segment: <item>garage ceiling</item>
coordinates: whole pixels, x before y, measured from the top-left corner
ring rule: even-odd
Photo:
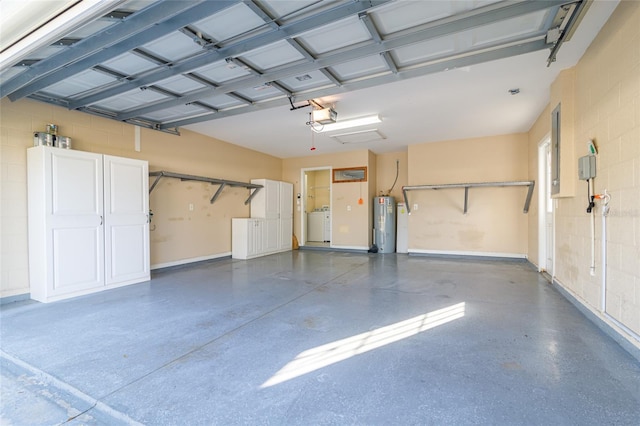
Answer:
[[[515,97],[528,100],[515,129],[531,124],[548,100],[548,84],[557,74],[564,46],[593,7],[586,0],[500,1],[398,1],[232,0],[198,1],[133,0],[112,2],[113,8],[62,33],[54,41],[30,51],[1,69],[1,94],[14,101],[25,97],[148,128],[178,134],[183,127],[280,157],[305,155],[316,139],[321,153],[366,148],[379,152],[401,149],[412,142],[453,138],[461,132],[448,132],[437,126],[410,134],[396,129],[416,127],[439,103],[446,110],[453,99],[459,106],[440,121],[451,128],[450,115],[470,124],[471,137],[512,129],[476,129],[471,126],[477,115],[484,117],[486,111],[466,112],[464,104],[491,105],[496,94],[483,93],[482,86],[513,83],[498,89],[500,98],[512,98],[512,108],[518,109]],[[339,120],[376,112],[384,121],[373,127],[355,129],[356,133],[313,135],[306,123],[310,110],[318,105],[335,107]],[[614,8],[599,9],[583,41],[569,60],[575,62]],[[512,96],[507,90],[517,88],[524,93]],[[493,122],[503,116],[496,109]],[[539,78],[547,88],[535,86]],[[535,93],[526,94],[527,83]]]

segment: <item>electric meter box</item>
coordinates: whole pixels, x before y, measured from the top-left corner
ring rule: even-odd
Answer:
[[[596,177],[596,156],[592,155],[587,155],[589,156],[584,156],[579,158],[579,164],[578,171],[580,180],[588,180]]]

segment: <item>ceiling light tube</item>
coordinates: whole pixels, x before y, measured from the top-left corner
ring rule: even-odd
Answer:
[[[319,133],[327,132],[361,126],[378,123],[382,121],[378,114],[375,115],[367,116],[354,119],[341,121],[331,124],[327,124],[316,130]]]
[[[38,49],[51,44],[65,33],[78,28],[96,19],[114,9],[126,0],[107,1],[101,0],[84,0],[82,1],[75,1],[57,2],[64,7],[68,4],[73,4],[55,17],[47,22],[41,24],[34,17],[38,16],[34,12],[21,18],[25,20],[31,16],[35,19],[31,24],[33,28],[22,37],[5,47],[5,43],[3,39],[3,49],[0,55],[0,71],[7,69]],[[24,24],[30,26],[29,21]],[[25,7],[27,11],[32,10]]]

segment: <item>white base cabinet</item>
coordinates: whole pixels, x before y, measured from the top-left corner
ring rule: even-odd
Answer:
[[[293,187],[291,183],[262,179],[254,179],[250,182],[264,186],[251,200],[251,218],[232,218],[232,257],[238,259],[246,259],[291,250],[292,246],[293,218]]]
[[[148,205],[148,162],[85,152],[40,146],[28,149],[28,207],[30,288],[31,298],[43,302],[49,302],[143,281],[150,280]]]
[[[262,219],[242,218],[232,218],[232,258],[239,259],[249,259],[261,256],[265,254],[263,245],[264,239],[264,232],[266,220]]]

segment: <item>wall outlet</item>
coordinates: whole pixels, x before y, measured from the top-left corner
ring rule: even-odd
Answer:
[[[194,205],[195,204],[191,203],[189,205],[189,211],[194,211]]]
[[[351,211],[351,205],[348,205],[347,207],[347,211]]]
[[[418,204],[414,204],[413,206],[413,210],[416,211],[418,210],[419,206]]]

